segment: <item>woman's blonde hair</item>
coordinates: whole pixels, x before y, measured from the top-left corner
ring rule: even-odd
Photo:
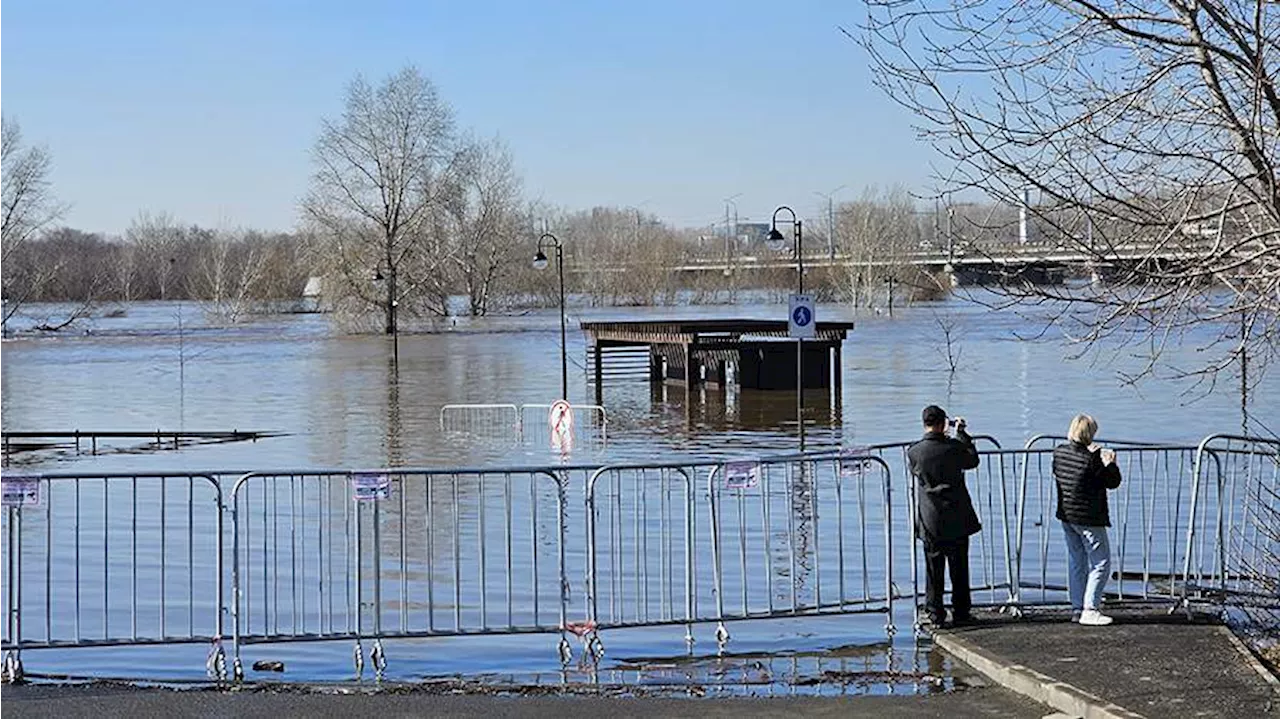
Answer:
[[[1067,435],[1069,440],[1084,445],[1088,445],[1092,443],[1098,431],[1098,425],[1095,419],[1086,414],[1078,414],[1071,422]]]

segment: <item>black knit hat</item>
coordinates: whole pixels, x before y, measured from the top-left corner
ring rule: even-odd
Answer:
[[[925,426],[935,426],[944,423],[947,418],[946,412],[941,408],[935,405],[930,405],[925,407],[922,413],[922,421]]]

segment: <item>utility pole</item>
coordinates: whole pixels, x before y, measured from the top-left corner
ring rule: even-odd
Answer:
[[[953,226],[954,208],[949,203],[946,209],[946,250],[948,262],[952,262],[954,258],[953,254],[954,250],[954,239]]]
[[[1031,194],[1030,188],[1024,188],[1021,193],[1021,202],[1019,208],[1019,245],[1026,245],[1029,238],[1029,221],[1028,217]]]
[[[727,274],[730,269],[732,258],[732,245],[736,238],[737,230],[737,208],[735,200],[743,193],[738,193],[725,199],[725,231],[726,235],[725,242],[725,270]],[[732,222],[731,224],[730,208],[731,204],[733,208]]]
[[[835,260],[836,255],[835,230],[834,196],[840,191],[846,188],[846,185],[842,185],[828,192],[814,192],[827,200],[827,245],[829,259]]]
[[[827,210],[828,220],[828,244],[829,258],[834,259],[836,254],[835,243],[835,227],[834,206],[833,197],[827,196],[828,206]]]

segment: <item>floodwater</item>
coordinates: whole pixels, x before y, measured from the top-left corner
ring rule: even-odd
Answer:
[[[200,446],[165,452],[45,453],[24,460],[26,471],[100,472],[296,470],[305,468],[478,467],[751,458],[797,449],[794,394],[701,390],[689,402],[682,387],[651,387],[645,380],[607,385],[608,441],[585,440],[565,459],[535,430],[524,442],[490,426],[480,436],[442,429],[441,408],[452,404],[547,405],[559,395],[559,324],[555,310],[450,323],[434,333],[400,336],[397,362],[390,337],[341,335],[323,315],[271,316],[226,329],[209,324],[196,303],[131,304],[123,316],[97,318],[55,337],[18,336],[3,343],[3,426],[4,430],[255,430],[283,433],[257,442]],[[843,403],[834,408],[827,392],[809,392],[805,420],[810,448],[901,441],[918,436],[920,407],[934,402],[969,420],[971,431],[998,437],[1008,448],[1039,432],[1062,434],[1074,413],[1089,412],[1100,420],[1103,436],[1185,445],[1213,432],[1241,430],[1240,400],[1231,377],[1206,397],[1184,382],[1156,378],[1130,387],[1120,378],[1141,368],[1141,359],[1120,348],[1071,360],[1076,348],[1042,332],[1037,321],[954,299],[895,310],[895,316],[860,317],[844,348]],[[811,685],[815,676],[862,676],[862,682],[816,684],[824,691],[921,691],[924,674],[947,674],[933,656],[913,650],[909,629],[889,643],[877,616],[752,621],[734,627],[728,655],[718,659],[707,627],[692,656],[686,655],[683,626],[609,631],[601,682],[762,687]],[[445,676],[561,682],[600,679],[585,669],[561,674],[553,638],[532,636],[445,638],[388,642],[388,678],[409,681]],[[205,646],[28,651],[28,671],[181,680],[203,677]],[[252,647],[246,658],[284,660],[288,680],[339,680],[352,677],[350,642]],[[779,318],[785,306],[763,303],[735,306],[569,310],[571,329],[581,320],[673,318]],[[585,337],[570,329],[570,401],[587,405],[595,399],[587,382]],[[1280,383],[1270,375],[1253,389],[1252,406],[1271,406],[1280,395]],[[1199,361],[1192,336],[1165,358],[1184,367]],[[956,372],[948,372],[942,324],[952,324]],[[821,306],[820,320],[852,320],[846,307]],[[525,424],[541,426],[546,410],[533,409]]]

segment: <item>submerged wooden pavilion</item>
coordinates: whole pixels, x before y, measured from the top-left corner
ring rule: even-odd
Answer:
[[[600,404],[604,382],[610,378],[643,376],[645,372],[651,382],[683,383],[688,389],[701,384],[724,387],[731,381],[742,389],[795,391],[797,382],[797,341],[789,337],[786,320],[698,319],[692,320],[626,321],[583,322],[580,328],[587,334],[596,400]],[[831,389],[838,397],[841,391],[841,346],[854,325],[850,322],[817,322],[816,337],[803,343],[803,381],[805,389]]]

